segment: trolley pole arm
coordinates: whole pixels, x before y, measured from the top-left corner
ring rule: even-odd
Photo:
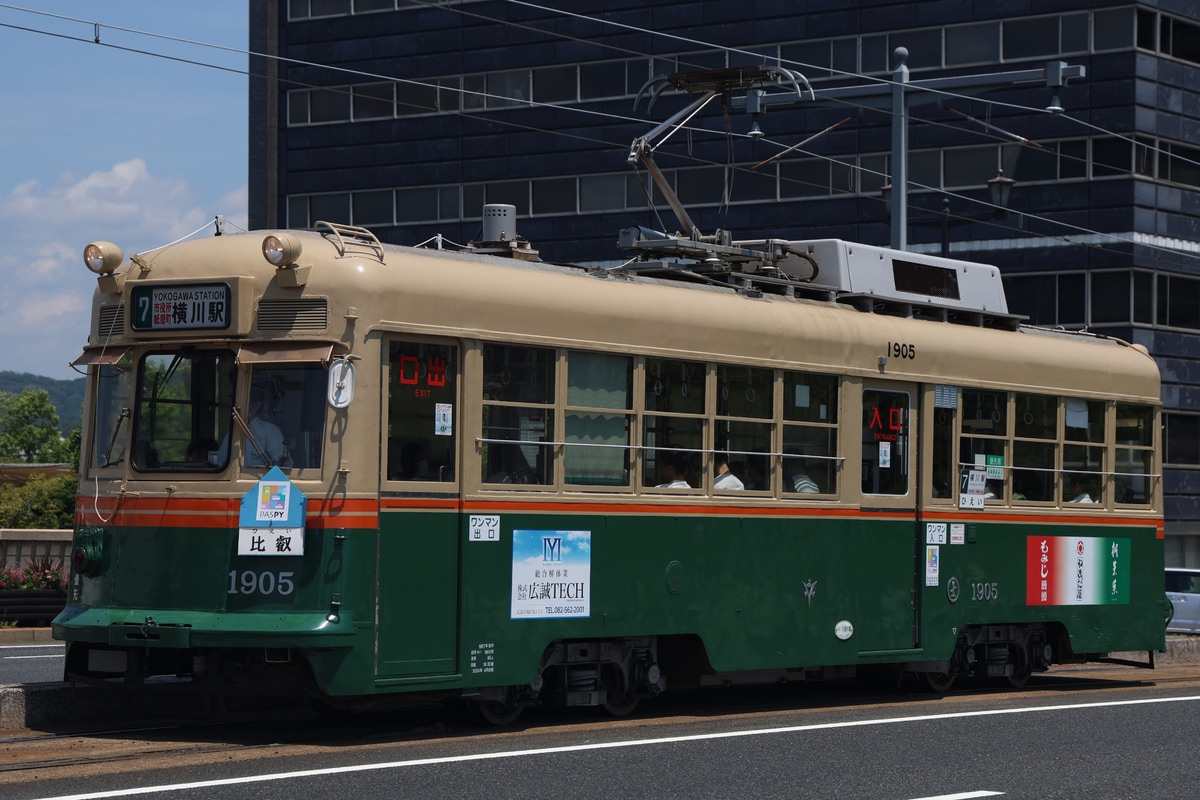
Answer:
[[[714,98],[719,94],[715,91],[709,91],[692,102],[653,129],[645,135],[634,139],[627,161],[631,166],[639,162],[645,166],[658,190],[662,193],[689,237],[698,241],[701,234],[690,217],[653,158],[653,150],[668,139]],[[661,135],[662,139],[655,144],[654,140]]]

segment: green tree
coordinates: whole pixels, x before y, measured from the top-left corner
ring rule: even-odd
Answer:
[[[18,395],[4,392],[0,393],[0,461],[7,463],[71,463],[77,466],[79,449],[78,430],[65,440],[58,431],[59,417],[46,389],[25,390]]]
[[[78,477],[70,474],[47,477],[35,477],[23,485],[0,488],[0,528],[67,529],[73,527]]]

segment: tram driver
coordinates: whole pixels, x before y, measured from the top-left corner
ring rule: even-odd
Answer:
[[[287,466],[284,462],[286,453],[285,440],[279,427],[263,417],[266,398],[265,390],[259,387],[252,387],[248,411],[248,427],[254,441],[247,441],[245,451],[245,464],[250,467],[272,465]],[[264,464],[264,454],[267,462]]]

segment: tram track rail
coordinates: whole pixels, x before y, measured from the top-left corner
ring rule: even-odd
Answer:
[[[933,704],[943,711],[950,704],[966,706],[982,698],[1001,698],[1013,702],[1047,696],[1094,699],[1096,694],[1139,687],[1200,687],[1200,665],[1178,665],[1149,670],[1092,665],[1060,668],[1038,676],[1024,689],[1012,689],[981,681],[965,683],[943,696],[917,692],[906,683],[901,689],[858,681],[822,683],[820,692],[802,691],[818,684],[795,683],[799,695],[779,686],[740,687],[746,691],[698,690],[667,694],[628,719],[605,719],[571,710],[549,709],[526,720],[527,727],[494,729],[467,722],[467,717],[445,708],[412,709],[399,714],[371,712],[305,721],[275,719],[146,724],[57,732],[30,731],[0,738],[0,747],[11,757],[0,765],[0,784],[20,781],[36,771],[41,777],[58,777],[61,770],[119,772],[135,762],[141,770],[218,757],[241,761],[358,748],[369,749],[476,736],[551,734],[561,728],[666,728],[694,721],[698,717],[726,716],[732,723],[790,715],[823,712],[835,709],[910,708],[923,712]]]

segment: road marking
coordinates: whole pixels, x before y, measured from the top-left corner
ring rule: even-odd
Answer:
[[[35,659],[54,658],[62,658],[63,654],[46,654],[42,655],[5,656],[1,657],[4,660]]]
[[[1004,794],[1003,792],[998,792],[983,790],[980,791],[935,796],[920,798],[915,798],[912,800],[970,800],[973,798],[979,798],[996,796],[1000,796]]]
[[[64,649],[65,645],[61,642],[56,644],[28,644],[6,645],[0,645],[0,650],[19,649],[40,649],[51,648]]]
[[[215,787],[403,768],[599,750],[728,739],[751,736],[770,735],[911,723],[1058,711],[1068,711],[1180,702],[1200,702],[1200,695],[1181,697],[1143,699],[976,711],[848,721],[729,732],[723,732],[565,746],[451,756],[255,775],[241,777],[68,795],[52,795],[36,800],[94,800]],[[989,795],[967,794],[952,797],[978,797]]]

